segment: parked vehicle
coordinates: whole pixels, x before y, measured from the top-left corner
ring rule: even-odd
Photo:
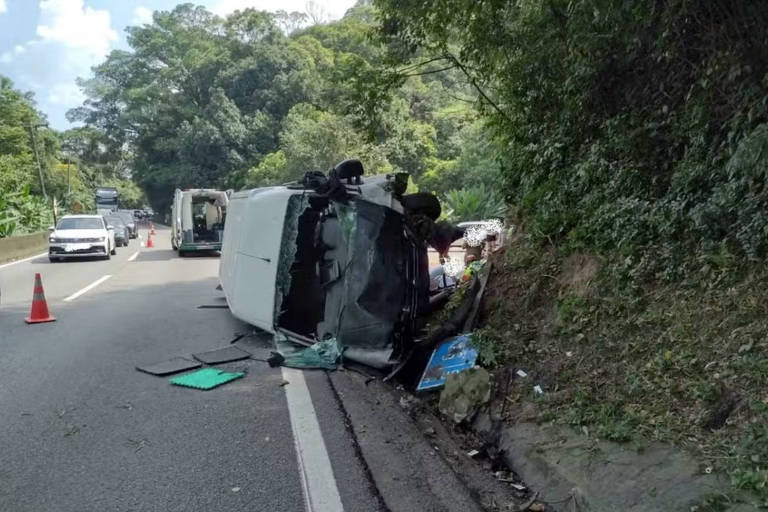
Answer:
[[[105,215],[118,210],[118,192],[116,188],[112,187],[98,187],[95,192],[95,197],[96,213],[100,215]]]
[[[116,253],[114,226],[108,225],[103,217],[99,215],[69,215],[61,218],[55,228],[49,228],[49,260],[53,262],[68,258],[79,257],[100,256],[107,260]]]
[[[130,229],[119,215],[114,214],[105,216],[105,219],[108,225],[112,225],[114,227],[116,247],[124,247],[129,245],[130,235]]]
[[[264,330],[306,344],[334,337],[345,349],[343,357],[376,367],[385,367],[394,363],[411,350],[429,307],[428,242],[442,251],[463,234],[460,230],[435,222],[440,215],[440,204],[434,196],[426,194],[404,195],[408,181],[407,173],[363,178],[361,162],[353,160],[341,163],[328,174],[308,173],[302,181],[284,186],[260,188],[234,193],[230,199],[224,236],[219,276],[230,310],[235,316]]]
[[[181,256],[190,251],[200,251],[221,250],[228,204],[229,200],[226,192],[212,189],[189,189],[184,191],[176,189],[171,214],[171,240],[172,246]]]
[[[117,210],[116,215],[120,216],[124,223],[130,230],[130,238],[132,239],[137,238],[138,234],[138,224],[134,218],[132,210]]]

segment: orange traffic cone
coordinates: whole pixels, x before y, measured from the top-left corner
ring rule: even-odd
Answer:
[[[36,272],[35,277],[35,282],[33,292],[33,298],[30,317],[26,317],[25,320],[28,324],[50,322],[55,321],[55,317],[51,316],[49,313],[45,297],[40,274]]]
[[[151,235],[155,235],[156,234],[153,223],[150,222],[150,233]]]
[[[154,246],[154,244],[152,240],[151,235],[148,235],[147,240],[146,247],[149,248],[153,248]]]

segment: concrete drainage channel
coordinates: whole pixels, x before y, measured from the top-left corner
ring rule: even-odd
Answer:
[[[348,419],[348,426],[364,463],[385,509],[392,512],[430,511],[465,512],[489,510],[521,511],[526,501],[513,487],[496,479],[492,471],[467,455],[468,449],[460,444],[447,430],[442,423],[424,408],[415,406],[408,400],[401,401],[391,387],[353,372],[341,370],[327,374],[339,404]]]

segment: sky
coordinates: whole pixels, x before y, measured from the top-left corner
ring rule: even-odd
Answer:
[[[265,10],[307,11],[307,0],[0,0],[0,75],[8,76],[19,90],[33,92],[38,108],[47,115],[50,126],[61,131],[72,126],[64,117],[68,109],[81,105],[84,97],[76,84],[76,77],[89,77],[91,67],[103,61],[106,55],[113,49],[128,49],[124,30],[126,26],[151,22],[153,10],[171,10],[176,4],[188,1],[204,6],[216,14],[223,15],[249,7]],[[313,0],[330,19],[339,19],[356,0]]]

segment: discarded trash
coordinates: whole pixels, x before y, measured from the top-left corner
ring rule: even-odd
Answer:
[[[477,351],[470,346],[471,340],[471,334],[463,334],[446,341],[435,349],[425,369],[416,391],[422,391],[437,388],[445,385],[447,374],[463,372],[473,367],[477,357]]]
[[[170,382],[175,385],[199,389],[208,390],[233,380],[243,377],[244,374],[240,372],[230,373],[212,368],[206,368],[170,379]]]
[[[467,456],[471,458],[473,458],[480,454],[480,451],[474,449],[467,452]]]
[[[459,423],[473,417],[480,407],[489,401],[491,388],[490,375],[485,369],[476,367],[460,373],[453,373],[448,375],[445,382],[445,386],[440,395],[439,408],[442,413],[451,418],[454,422]]]
[[[198,368],[202,366],[199,362],[190,360],[182,357],[175,357],[168,360],[136,367],[137,370],[154,375],[161,376],[168,375],[179,372]]]
[[[279,385],[281,387],[283,387],[289,384],[290,384],[290,382],[286,380],[282,380]]]
[[[278,354],[284,359],[279,363],[283,366],[302,369],[313,368],[335,370],[342,355],[342,348],[335,338],[330,338],[313,345],[290,353]]]
[[[535,393],[538,394],[543,394],[543,391],[540,385],[535,385],[533,388]]]
[[[516,490],[519,491],[526,491],[527,489],[527,487],[523,485],[515,483],[510,483],[510,486]]]
[[[527,377],[528,374],[524,371],[520,369],[518,369],[516,373],[519,377],[523,378]]]
[[[216,364],[241,360],[249,358],[251,354],[235,346],[229,346],[196,354],[192,354],[194,358],[206,364]]]
[[[574,352],[568,351],[566,352],[565,353],[566,357],[572,357],[573,353]]]
[[[240,491],[242,489],[239,487],[234,487],[230,490],[232,490],[232,492],[236,493]]]

